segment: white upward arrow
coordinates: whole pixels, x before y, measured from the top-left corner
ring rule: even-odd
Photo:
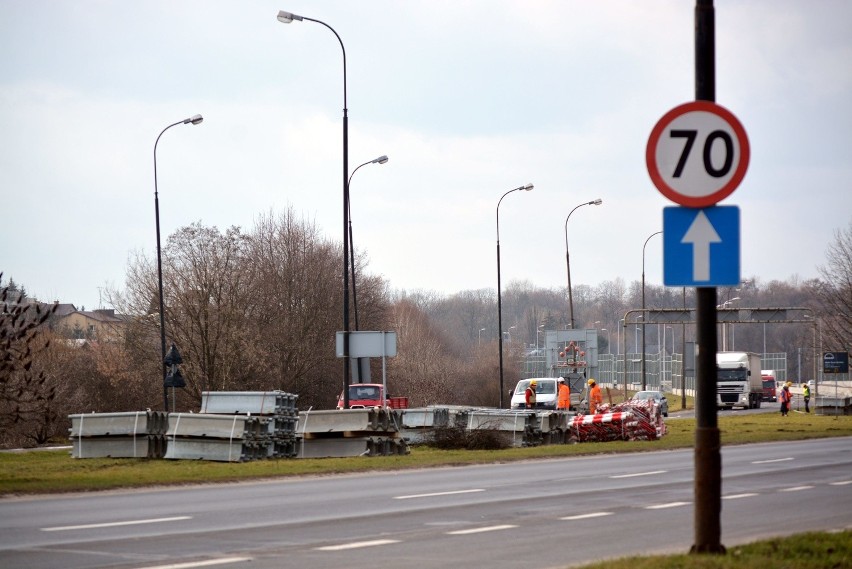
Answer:
[[[703,211],[699,211],[680,243],[691,243],[693,246],[693,281],[710,281],[710,244],[723,242]]]

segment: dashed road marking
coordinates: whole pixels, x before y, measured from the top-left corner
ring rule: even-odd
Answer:
[[[678,507],[688,505],[691,503],[689,502],[669,502],[671,503],[658,504],[656,505],[646,506],[645,509],[662,509]]]
[[[614,475],[608,477],[611,479],[617,479],[644,476],[654,475],[666,473],[668,471],[662,470],[654,471],[628,474],[620,475]]]
[[[588,519],[593,518],[607,516],[612,515],[612,512],[596,512],[592,513],[570,516],[559,518],[562,520],[568,521]]]
[[[254,559],[250,557],[232,557],[228,558],[222,558],[193,562],[189,562],[173,564],[153,566],[148,566],[141,569],[189,569],[235,563],[248,562]]]
[[[144,524],[160,523],[193,519],[191,516],[179,516],[175,517],[134,520],[127,521],[69,526],[59,526],[55,527],[41,528],[41,531],[66,531],[84,529],[104,528]]]
[[[399,540],[384,539],[382,540],[374,540],[359,542],[355,542],[330,546],[315,547],[315,549],[321,551],[338,551],[361,548],[385,545],[399,543]]]
[[[495,531],[499,531],[509,529],[517,528],[517,525],[494,525],[496,526],[491,526],[452,531],[447,533],[447,535],[467,535]]]
[[[429,493],[412,495],[396,496],[392,499],[402,500],[407,499],[421,498],[428,497],[435,497],[461,494],[481,492],[485,491],[485,489],[470,489],[466,490],[450,491],[443,492]]]

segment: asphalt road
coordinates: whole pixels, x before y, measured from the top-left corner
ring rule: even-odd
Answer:
[[[492,569],[558,567],[622,555],[687,551],[694,540],[693,450],[684,450],[423,470],[122,492],[0,500],[0,566],[12,568],[104,568],[189,569],[195,567],[258,568],[373,568],[381,566],[432,568],[487,566]],[[722,541],[727,547],[767,536],[852,527],[852,437],[727,447],[723,448]]]

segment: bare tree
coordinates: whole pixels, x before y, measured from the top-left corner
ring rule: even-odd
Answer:
[[[51,337],[44,325],[55,309],[55,305],[48,307],[35,303],[27,303],[23,292],[11,288],[11,283],[0,290],[0,369],[0,431],[5,439],[13,434],[12,429],[16,428],[16,432],[30,432],[29,422],[39,422],[45,408],[49,408],[56,395],[55,388],[39,365],[34,365],[40,354],[49,348]],[[19,440],[11,436],[13,442]]]
[[[826,252],[827,262],[819,268],[823,283],[815,289],[822,304],[821,316],[825,346],[841,350],[849,350],[852,345],[852,221],[846,228],[835,232],[835,239],[828,247]]]

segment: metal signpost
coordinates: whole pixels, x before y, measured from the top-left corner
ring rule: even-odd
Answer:
[[[733,192],[743,179],[748,166],[750,149],[744,128],[731,112],[715,103],[715,14],[712,0],[695,0],[695,101],[678,106],[666,113],[653,128],[646,147],[646,162],[651,180],[663,195],[683,207],[665,209],[663,229],[665,285],[670,286],[696,286],[696,336],[698,347],[696,371],[695,520],[695,539],[691,553],[724,553],[725,549],[721,542],[721,454],[716,405],[716,356],[718,344],[716,333],[716,287],[739,283],[739,210],[735,207],[712,207]]]
[[[340,358],[361,358],[382,357],[382,381],[384,397],[387,397],[386,369],[386,358],[397,356],[397,334],[393,331],[357,331],[353,332],[337,331],[336,336],[336,356]],[[344,390],[348,393],[349,385],[348,380],[344,385]],[[344,404],[349,404],[347,399]]]

